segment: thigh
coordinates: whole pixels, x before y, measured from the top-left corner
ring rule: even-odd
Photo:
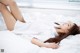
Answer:
[[[0,2],[6,5],[10,4],[8,3],[15,1],[13,0],[0,0]]]

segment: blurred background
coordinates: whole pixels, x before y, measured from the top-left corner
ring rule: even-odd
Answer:
[[[61,9],[67,9],[76,10],[80,10],[80,0],[15,0],[19,6],[31,7],[40,8],[53,8],[58,9],[56,8]]]

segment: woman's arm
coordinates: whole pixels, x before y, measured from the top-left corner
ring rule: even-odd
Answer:
[[[46,43],[42,42],[39,40],[35,38],[34,37],[31,41],[32,43],[41,47],[51,48],[55,48],[55,49],[59,47],[59,45],[55,43]]]

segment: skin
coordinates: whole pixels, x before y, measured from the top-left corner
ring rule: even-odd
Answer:
[[[0,11],[3,16],[4,20],[8,30],[10,30],[10,31],[14,29],[14,26],[16,22],[16,20],[9,11],[6,7],[6,6],[0,3]]]
[[[1,12],[3,16],[8,29],[9,30],[13,30],[14,28],[14,27],[16,20],[18,20],[22,22],[25,22],[21,13],[15,1],[13,0],[0,0],[0,12]],[[10,12],[7,7],[8,5],[10,9]],[[9,20],[7,19],[10,18]]]
[[[59,45],[55,43],[44,43],[39,40],[35,38],[34,37],[31,41],[32,43],[40,47],[43,47],[56,49],[60,46]]]
[[[63,33],[68,33],[70,28],[75,24],[69,21],[61,25],[58,26],[60,27],[55,27],[55,28],[58,34],[60,32]]]

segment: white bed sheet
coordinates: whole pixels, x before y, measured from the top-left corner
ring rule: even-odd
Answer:
[[[42,47],[39,47],[31,43],[30,40],[28,40],[21,36],[16,35],[13,33],[9,31],[0,31],[0,49],[4,49],[4,52],[7,53],[80,53],[80,34],[79,34],[75,36],[70,36],[62,41],[59,48],[58,49],[54,49]]]
[[[4,53],[33,53],[31,52],[36,53],[38,51],[39,47],[34,45],[29,42],[31,41],[21,38],[23,37],[17,36],[9,31],[1,31],[0,34],[0,49],[4,49]],[[36,49],[35,50],[35,48],[36,48]]]

